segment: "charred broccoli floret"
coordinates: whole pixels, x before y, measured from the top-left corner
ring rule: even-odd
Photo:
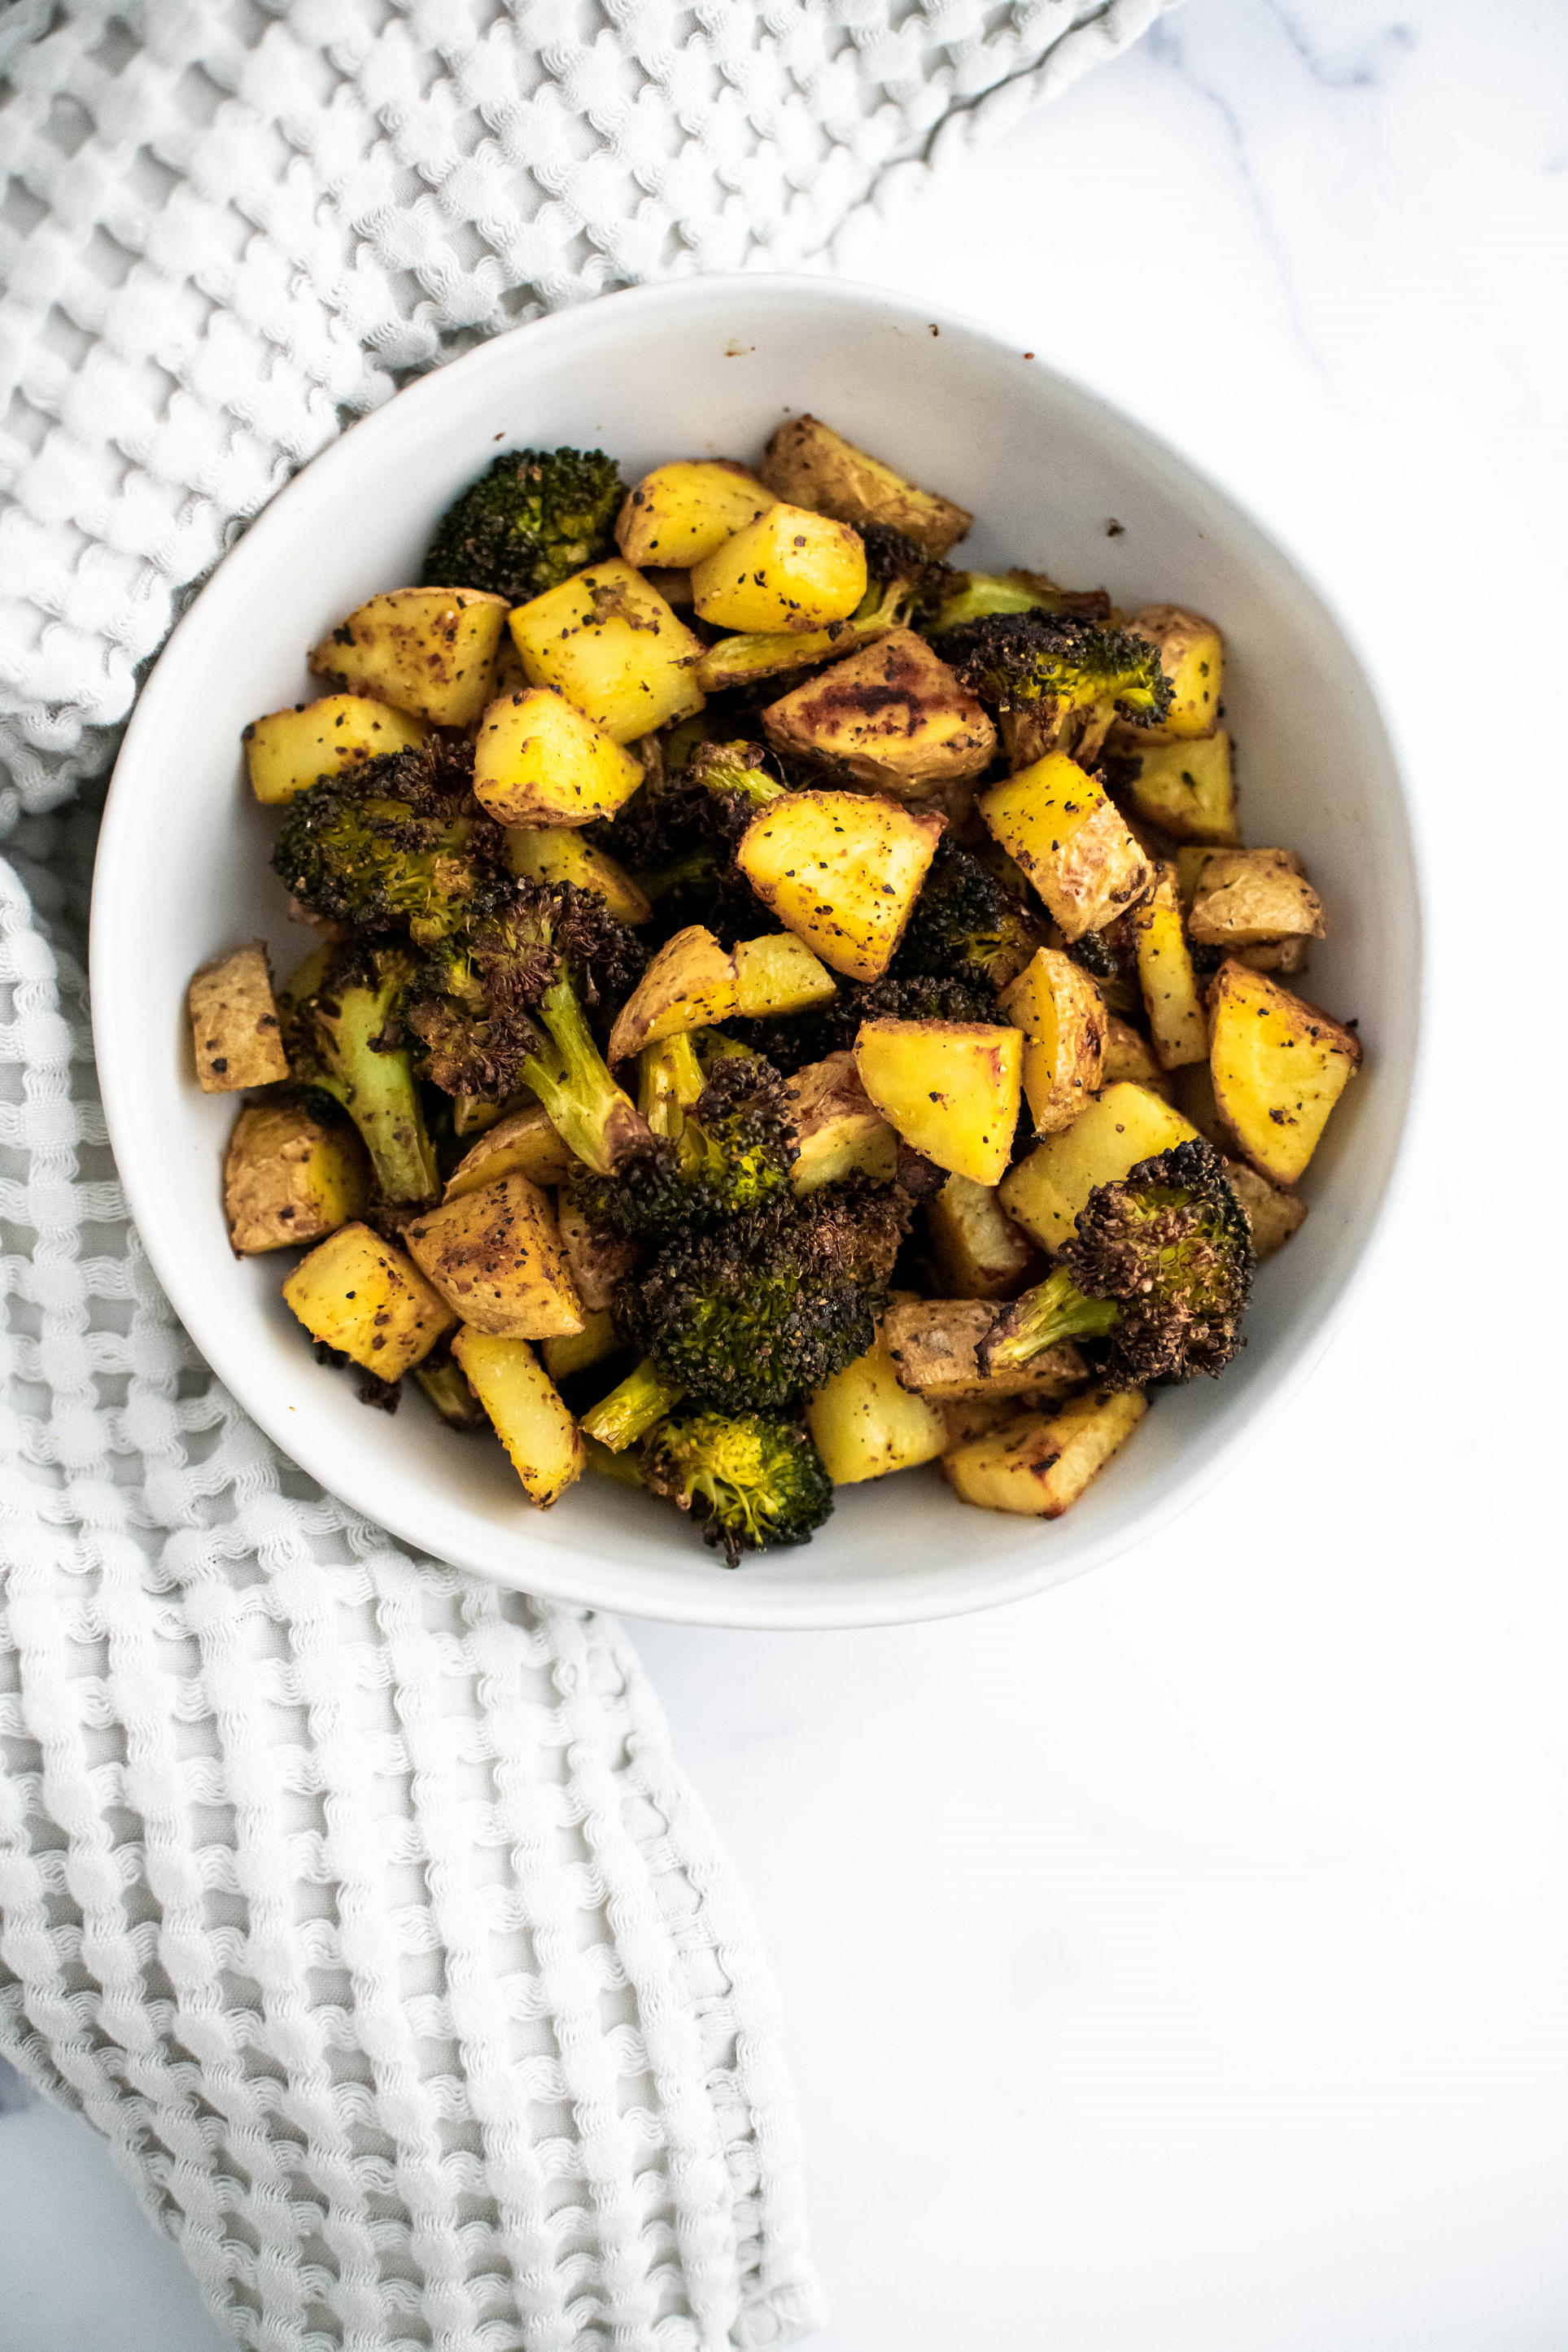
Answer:
[[[756,810],[739,778],[763,779],[767,772],[744,754],[767,761],[761,748],[742,743],[714,746],[704,743],[674,771],[653,777],[610,823],[591,827],[590,836],[624,868],[655,906],[654,941],[693,923],[704,923],[727,947],[771,927],[769,919],[734,861],[734,850]]]
[[[995,991],[1004,987],[1024,969],[1044,940],[1044,929],[977,856],[943,836],[894,961],[894,974],[952,974]],[[988,1014],[903,1015],[903,1017],[995,1018],[994,1006]]]
[[[737,1568],[743,1551],[805,1543],[832,1512],[832,1486],[806,1429],[771,1414],[706,1412],[659,1423],[644,1445],[642,1465],[644,1485],[700,1519],[706,1543],[725,1552],[727,1566]]]
[[[513,606],[526,603],[613,550],[612,528],[624,493],[616,467],[603,453],[562,448],[552,451],[514,450],[500,457],[458,497],[444,516],[426,555],[423,584],[469,588],[504,595]]]
[[[801,1393],[817,1388],[870,1347],[906,1219],[890,1191],[829,1187],[800,1207],[785,1205],[731,1219],[714,1232],[680,1237],[618,1286],[613,1310],[622,1334],[651,1359],[661,1378],[685,1391],[697,1405],[747,1412],[778,1411]]]
[[[319,950],[277,996],[283,1039],[294,1080],[329,1095],[348,1111],[366,1145],[381,1195],[390,1204],[428,1201],[439,1189],[439,1174],[403,1035],[402,1009],[416,970],[413,957],[402,948],[355,946],[350,950]]]
[[[1077,1220],[1075,1238],[1061,1250],[1064,1265],[1003,1312],[978,1350],[987,1372],[1015,1369],[1046,1349],[1071,1339],[1107,1340],[1103,1378],[1118,1389],[1184,1381],[1199,1372],[1217,1375],[1242,1345],[1238,1325],[1249,1297],[1255,1263],[1249,1223],[1212,1148],[1194,1139],[1134,1166],[1124,1180],[1097,1188]]]
[[[1173,697],[1156,646],[1139,636],[1070,614],[1032,611],[982,618],[948,631],[941,640],[941,652],[964,686],[999,715],[1015,764],[1058,749],[1083,761],[1097,753],[1113,719],[1120,718],[1145,726],[1163,720]]]
[[[356,769],[321,779],[291,801],[274,848],[272,866],[300,905],[318,917],[350,925],[366,935],[404,934],[421,947],[431,947],[471,922],[475,908],[509,887],[497,868],[501,835],[471,797],[471,751],[438,737],[419,750],[382,755]]]
[[[923,600],[922,623],[933,635],[983,617],[1030,611],[1072,614],[1099,622],[1108,617],[1112,605],[1105,591],[1078,592],[1062,589],[1043,575],[1016,569],[1002,576],[945,569],[935,600],[928,586]]]
[[[772,1198],[787,1198],[797,1147],[780,1075],[763,1059],[749,1055],[720,1057],[705,1077],[689,1038],[682,1037],[645,1050],[645,1076],[668,1074],[672,1081],[653,1101],[645,1097],[641,1109],[651,1131],[647,1143],[622,1157],[613,1173],[580,1181],[572,1197],[590,1222],[633,1241],[656,1242],[760,1209]]]

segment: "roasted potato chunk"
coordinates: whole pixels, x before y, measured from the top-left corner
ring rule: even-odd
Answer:
[[[1058,1252],[1074,1233],[1077,1217],[1096,1187],[1123,1179],[1135,1163],[1192,1138],[1197,1130],[1167,1103],[1138,1085],[1121,1083],[1107,1087],[1070,1128],[1048,1137],[1004,1178],[998,1191],[1004,1211],[1048,1252]]]
[[[1068,944],[1105,926],[1147,894],[1153,879],[1151,866],[1101,784],[1063,753],[1050,753],[983,793],[977,805],[995,839],[1028,875]]]
[[[857,1069],[867,1094],[890,1124],[915,1150],[939,1167],[984,1185],[997,1184],[1010,1160],[1021,1097],[1022,1036],[1017,1028],[979,1024],[879,1019],[862,1023],[854,1048]]]
[[[1004,1213],[995,1188],[977,1184],[966,1176],[950,1175],[942,1190],[927,1202],[925,1212],[928,1239],[936,1273],[949,1296],[961,1299],[1002,1300],[1010,1298],[1041,1270],[1037,1249]]]
[[[539,1104],[531,1102],[507,1115],[486,1130],[459,1163],[444,1187],[444,1202],[449,1202],[499,1181],[504,1177],[518,1172],[538,1187],[565,1182],[580,1166]]]
[[[693,668],[703,649],[700,642],[635,569],[622,559],[610,559],[580,572],[512,612],[508,626],[529,684],[556,688],[617,744],[623,744],[705,707]]]
[[[242,732],[248,776],[256,800],[267,805],[282,804],[325,775],[335,774],[377,756],[419,746],[427,737],[423,722],[382,702],[350,694],[339,694],[277,712],[252,722]]]
[[[610,1307],[619,1281],[638,1260],[638,1247],[606,1231],[593,1227],[568,1198],[561,1199],[559,1211],[559,1237],[581,1305],[590,1315]]]
[[[1152,748],[1141,753],[1123,746],[1139,763],[1131,787],[1136,813],[1180,842],[1229,845],[1240,841],[1235,803],[1230,737],[1222,726],[1209,736]]]
[[[836,1486],[862,1483],[939,1458],[947,1441],[945,1422],[936,1407],[900,1385],[881,1329],[872,1348],[813,1394],[807,1404],[807,1423],[829,1476]]]
[[[509,1338],[535,1339],[582,1330],[583,1310],[548,1196],[526,1176],[515,1171],[486,1185],[449,1199],[408,1224],[404,1234],[414,1263],[471,1328]]]
[[[508,869],[520,878],[549,883],[564,882],[599,894],[615,919],[633,929],[651,920],[653,908],[641,889],[616,861],[570,828],[511,826],[506,827],[505,856]]]
[[[674,934],[651,961],[640,982],[622,1008],[612,1031],[608,1057],[612,1064],[633,1056],[646,1045],[671,1036],[721,1022],[737,1013],[738,1003],[735,959],[704,925],[692,925]]]
[[[857,980],[873,981],[886,973],[946,820],[937,813],[908,811],[883,798],[846,793],[810,792],[782,795],[758,811],[737,849],[737,861],[758,897],[829,966]]]
[[[1166,1071],[1207,1059],[1208,1049],[1207,1024],[1184,929],[1173,866],[1164,862],[1156,866],[1154,895],[1134,913],[1139,980],[1155,1055]]]
[[[792,1172],[793,1190],[800,1196],[859,1172],[879,1182],[893,1182],[897,1170],[899,1139],[865,1092],[849,1050],[803,1067],[787,1081],[786,1089],[800,1150]]]
[[[747,633],[808,632],[849,618],[865,595],[867,581],[866,551],[857,532],[841,521],[795,506],[776,502],[692,568],[691,579],[695,612],[708,625]]]
[[[1190,936],[1197,942],[1236,950],[1325,936],[1322,903],[1303,875],[1301,859],[1290,850],[1262,848],[1218,850],[1206,860],[1196,880],[1189,919]]]
[[[287,1079],[290,1070],[283,1045],[265,942],[256,940],[216,957],[198,970],[188,986],[187,1002],[198,1082],[204,1094],[222,1093],[263,1087]]]
[[[310,1335],[385,1381],[393,1382],[413,1368],[458,1320],[447,1303],[408,1255],[358,1222],[340,1226],[292,1270],[282,1285],[283,1298]]]
[[[298,1100],[268,1103],[242,1109],[230,1139],[224,1164],[224,1205],[232,1247],[239,1256],[312,1243],[362,1215],[370,1193],[370,1161],[356,1131],[346,1119],[324,1121]]]
[[[1141,1391],[1113,1392],[1094,1390],[1072,1399],[1053,1414],[1026,1414],[950,1451],[944,1459],[944,1473],[961,1500],[985,1509],[1047,1518],[1059,1517],[1079,1498],[1129,1437],[1147,1411],[1147,1396]]]
[[[1224,1170],[1248,1220],[1256,1258],[1260,1263],[1281,1249],[1308,1217],[1308,1204],[1297,1195],[1271,1184],[1243,1161],[1226,1159]]]
[[[838,987],[829,971],[803,942],[787,931],[739,942],[734,951],[737,1013],[744,1018],[775,1017],[799,1012],[835,996]]]
[[[1134,1028],[1117,1015],[1107,1014],[1102,1084],[1107,1086],[1127,1080],[1172,1099],[1172,1080],[1160,1066],[1150,1045]]]
[[[1292,1185],[1304,1171],[1336,1101],[1361,1065],[1362,1048],[1355,1034],[1261,974],[1229,958],[1217,974],[1210,992],[1212,1040],[1210,1066],[1218,1110],[1247,1159],[1260,1174],[1278,1185]]]
[[[465,1328],[454,1337],[452,1352],[470,1382],[505,1448],[530,1500],[539,1507],[549,1507],[581,1475],[586,1460],[584,1445],[571,1416],[542,1369],[532,1347],[526,1341]]]
[[[988,764],[996,747],[996,730],[982,706],[960,686],[953,673],[913,630],[897,627],[784,695],[762,713],[767,739],[779,751],[805,753],[837,763],[859,779],[903,798],[925,798],[921,787],[975,777]]]
[[[667,462],[645,475],[628,495],[615,525],[615,539],[623,559],[641,569],[654,567],[688,572],[773,504],[775,496],[741,465],[723,459]]]
[[[934,1404],[997,1398],[1051,1399],[1065,1395],[1087,1377],[1082,1358],[1071,1344],[1044,1350],[1027,1364],[990,1373],[981,1371],[977,1351],[996,1319],[996,1308],[982,1301],[906,1299],[890,1307],[883,1321],[883,1336],[900,1383]]]
[[[1117,731],[1137,750],[1211,735],[1218,723],[1222,693],[1223,640],[1216,624],[1186,609],[1168,604],[1151,604],[1137,609],[1126,624],[1128,629],[1157,645],[1163,667],[1174,688],[1172,704],[1162,724],[1144,730]]]
[[[1108,1016],[1094,981],[1061,950],[1043,947],[1000,996],[1001,1005],[1023,1034],[1022,1083],[1036,1129],[1041,1135],[1069,1126],[1102,1084]]]
[[[474,792],[488,814],[504,826],[570,827],[612,816],[643,782],[643,763],[552,688],[530,686],[490,704],[484,712],[475,747]]]
[[[618,1353],[622,1345],[608,1307],[586,1313],[581,1332],[553,1337],[543,1340],[540,1352],[545,1370],[555,1384]]]
[[[309,671],[339,692],[371,696],[439,726],[468,727],[493,698],[496,656],[507,614],[505,598],[463,588],[421,587],[402,589],[373,598],[346,617],[308,656]]]
[[[934,558],[942,556],[969,530],[973,515],[949,500],[920,488],[810,415],[787,421],[774,435],[758,472],[763,482],[779,497],[855,526],[873,521],[887,525],[922,546]]]

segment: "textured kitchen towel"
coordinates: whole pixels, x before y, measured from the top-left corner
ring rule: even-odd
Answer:
[[[79,966],[96,792],[139,680],[190,588],[289,472],[401,381],[502,327],[609,287],[694,268],[831,263],[935,165],[1135,38],[1159,0],[14,0],[0,16],[0,761],[16,865],[0,869],[0,2047],[98,2127],[239,2343],[274,2352],[701,2352],[789,2340],[818,2321],[772,1987],[735,1876],[674,1764],[654,1700],[618,1630],[416,1559],[298,1475],[216,1385],[169,1312],[125,1216],[97,1104]]]

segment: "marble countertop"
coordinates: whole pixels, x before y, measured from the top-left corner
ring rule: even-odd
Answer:
[[[748,1885],[783,1990],[808,2146],[812,2237],[834,2313],[821,2352],[944,2352],[1003,2342],[1103,2352],[1561,2352],[1568,2325],[1568,1893],[1562,1866],[1568,1789],[1563,1514],[1548,1485],[1560,1412],[1547,1281],[1504,1260],[1490,1201],[1562,1139],[1561,1087],[1543,1050],[1499,1062],[1525,1009],[1551,1023],[1550,932],[1484,877],[1494,839],[1544,879],[1559,837],[1564,761],[1549,712],[1563,670],[1552,635],[1568,495],[1568,12],[1543,0],[1189,0],[1139,47],[974,160],[858,257],[857,274],[994,321],[1149,422],[1241,496],[1306,562],[1362,643],[1405,750],[1425,839],[1432,936],[1431,1068],[1408,1201],[1355,1313],[1282,1421],[1176,1528],[1087,1580],[998,1614],[904,1631],[795,1637],[634,1628],[690,1770]],[[82,2128],[35,2103],[0,2116],[0,2352],[220,2352],[191,2284]],[[1531,619],[1500,656],[1490,614],[1504,604]]]

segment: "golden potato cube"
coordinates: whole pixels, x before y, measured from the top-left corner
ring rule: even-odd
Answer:
[[[829,1476],[836,1486],[862,1483],[934,1460],[942,1454],[947,1438],[943,1416],[934,1406],[900,1385],[880,1329],[873,1346],[808,1399],[807,1423]]]
[[[776,431],[758,473],[776,496],[855,526],[873,521],[883,523],[917,542],[934,558],[942,556],[968,531],[974,517],[948,499],[921,488],[809,415],[789,420]]]
[[[1099,1475],[1142,1420],[1149,1404],[1145,1392],[1091,1391],[1071,1401],[1051,1415],[1029,1413],[951,1451],[944,1459],[944,1473],[962,1502],[994,1511],[1049,1518],[1060,1517]]]
[[[1163,667],[1173,687],[1173,700],[1166,718],[1158,726],[1129,731],[1127,740],[1141,748],[1211,735],[1218,723],[1222,693],[1223,644],[1221,634],[1216,624],[1186,609],[1168,604],[1152,604],[1139,608],[1125,624],[1128,629],[1157,645]]]
[[[382,702],[354,694],[338,694],[266,716],[246,726],[242,735],[249,780],[256,802],[268,805],[284,803],[321,778],[366,762],[371,758],[417,747],[427,739],[423,722]]]
[[[1321,901],[1303,875],[1301,859],[1289,849],[1218,849],[1206,860],[1195,886],[1189,919],[1189,931],[1194,941],[1237,950],[1326,935]]]
[[[484,1133],[454,1171],[444,1188],[444,1202],[450,1202],[489,1186],[512,1174],[522,1174],[536,1185],[548,1187],[568,1181],[581,1166],[539,1104],[531,1102],[507,1115]]]
[[[611,1307],[620,1279],[639,1261],[639,1247],[603,1229],[592,1226],[569,1197],[562,1196],[559,1209],[559,1228],[561,1244],[583,1310],[593,1315]]]
[[[199,969],[188,985],[187,1002],[198,1082],[204,1094],[224,1093],[267,1086],[287,1079],[289,1074],[264,941],[256,940],[221,954]]]
[[[789,1014],[831,999],[837,994],[837,983],[817,956],[792,934],[786,932],[739,942],[734,951],[737,1012],[741,1017],[766,1017]]]
[[[314,1242],[362,1214],[370,1192],[369,1160],[357,1133],[347,1120],[323,1121],[298,1101],[256,1105],[242,1110],[230,1138],[224,1163],[224,1209],[235,1254],[245,1255]]]
[[[1169,1099],[1180,1098],[1173,1095],[1173,1080],[1160,1066],[1149,1044],[1136,1029],[1116,1015],[1107,1014],[1102,1084],[1106,1087],[1121,1081],[1131,1081]]]
[[[898,1136],[867,1096],[856,1070],[852,1053],[846,1050],[803,1067],[786,1082],[786,1094],[796,1129],[799,1154],[792,1171],[793,1189],[800,1197],[858,1172],[878,1182],[893,1182],[897,1171]]]
[[[496,657],[507,617],[507,599],[480,592],[445,587],[405,588],[373,598],[350,614],[308,656],[308,669],[339,692],[371,696],[438,726],[470,727],[493,698]]]
[[[411,1258],[357,1221],[340,1227],[291,1271],[282,1285],[283,1298],[311,1336],[390,1383],[412,1369],[458,1320],[444,1297],[426,1280]]]
[[[872,1101],[906,1142],[936,1165],[984,1185],[997,1184],[1011,1158],[1021,1097],[1022,1036],[1017,1028],[991,1024],[877,1019],[861,1024],[854,1047],[857,1070]]]
[[[899,796],[909,796],[914,786],[976,776],[988,764],[996,747],[996,730],[988,713],[917,634],[906,628],[895,628],[791,690],[762,712],[768,740],[780,751],[808,753],[838,762],[858,778]]]
[[[1212,1036],[1210,1065],[1217,1107],[1245,1156],[1262,1176],[1278,1184],[1292,1185],[1305,1170],[1335,1103],[1362,1062],[1362,1047],[1355,1034],[1266,977],[1228,958],[1216,976],[1209,994]]]
[[[650,471],[629,493],[615,524],[615,538],[622,555],[632,565],[689,571],[776,502],[773,494],[742,466],[727,460],[671,461]]]
[[[692,925],[674,934],[652,960],[639,983],[616,1017],[607,1053],[612,1065],[640,1053],[646,1045],[726,1020],[738,1010],[736,960],[704,925]]]
[[[966,1176],[950,1175],[941,1192],[926,1202],[925,1212],[928,1238],[935,1267],[946,1293],[952,1297],[975,1300],[1009,1299],[1040,1271],[1037,1249],[1004,1213],[995,1188],[977,1184]]]
[[[1197,1131],[1167,1103],[1141,1086],[1124,1082],[1107,1087],[1070,1128],[1046,1138],[1005,1177],[998,1189],[1004,1211],[1048,1252],[1057,1253],[1074,1234],[1077,1219],[1095,1188],[1123,1179],[1135,1163],[1193,1138]]]
[[[1069,1125],[1101,1087],[1108,1017],[1101,993],[1091,977],[1061,950],[1043,947],[1000,996],[1000,1003],[1023,1034],[1022,1084],[1037,1131],[1047,1134]]]
[[[882,797],[843,793],[807,792],[783,795],[759,810],[737,846],[737,861],[758,898],[831,967],[857,980],[873,981],[885,974],[924,880],[946,819],[936,812],[906,810]]]
[[[1279,1252],[1305,1221],[1309,1204],[1297,1195],[1272,1185],[1244,1162],[1227,1159],[1223,1168],[1248,1220],[1255,1255],[1260,1263]]]
[[[483,714],[475,745],[474,792],[481,806],[505,826],[570,827],[612,816],[644,782],[643,763],[551,687],[528,687],[489,705]]]
[[[653,908],[640,888],[618,863],[572,828],[507,826],[504,853],[508,870],[520,878],[548,883],[564,882],[601,896],[611,914],[632,928],[651,921]]]
[[[1045,1349],[1027,1363],[988,1373],[980,1369],[977,1351],[998,1318],[995,1305],[984,1301],[902,1299],[890,1306],[883,1319],[883,1336],[900,1383],[934,1404],[985,1398],[1051,1399],[1066,1394],[1087,1377],[1084,1362],[1077,1349],[1070,1344]]]
[[[993,835],[1029,877],[1068,943],[1102,928],[1144,897],[1153,881],[1151,866],[1100,783],[1064,754],[1049,753],[984,793],[976,805]]]
[[[1209,736],[1152,748],[1143,752],[1132,790],[1136,813],[1181,842],[1230,845],[1239,842],[1233,779],[1231,741],[1225,728],[1219,727]]]
[[[775,502],[691,570],[695,611],[711,625],[749,633],[810,631],[849,618],[863,598],[867,583],[866,554],[859,534],[846,524],[798,507]]]
[[[588,568],[512,612],[508,626],[529,683],[557,688],[617,744],[624,744],[705,707],[693,667],[704,651],[701,643],[632,566],[618,557]]]
[[[1163,862],[1155,866],[1155,886],[1152,898],[1133,914],[1139,980],[1155,1055],[1163,1069],[1169,1070],[1207,1060],[1208,1046],[1207,1024],[1182,923],[1174,867]]]
[[[531,1502],[542,1508],[550,1507],[583,1474],[586,1452],[575,1423],[528,1341],[464,1328],[453,1338],[452,1349],[502,1443]]]
[[[622,1345],[609,1308],[602,1308],[587,1313],[580,1333],[554,1336],[544,1340],[540,1351],[544,1367],[553,1382],[559,1383],[573,1373],[586,1370],[615,1354]]]
[[[582,1330],[582,1307],[548,1195],[526,1176],[516,1171],[423,1213],[405,1228],[405,1238],[415,1263],[470,1328],[505,1337],[535,1339]]]

